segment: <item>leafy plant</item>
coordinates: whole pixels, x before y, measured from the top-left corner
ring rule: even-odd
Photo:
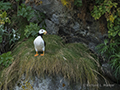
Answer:
[[[1,52],[5,52],[11,49],[10,46],[16,44],[14,43],[20,39],[20,35],[15,31],[17,30],[11,29],[12,30],[5,28],[4,29],[4,25],[0,25],[0,39],[1,49],[0,47]]]
[[[5,30],[3,25],[0,25],[0,38],[1,36],[0,43],[1,43],[3,38],[5,37],[3,36],[8,37],[9,44],[13,43],[11,42],[16,43],[14,42],[20,39],[20,35],[15,31],[17,30],[12,29],[10,34],[7,29],[6,27]]]
[[[62,4],[65,6],[67,6],[69,2],[66,0],[61,0]]]
[[[68,8],[71,8],[73,6],[72,3],[74,4],[74,2],[74,0],[61,0],[61,3]],[[78,2],[76,3],[75,4],[79,5],[77,3],[78,3],[79,3],[79,0],[76,1]],[[80,0],[80,1],[81,1],[82,0]]]
[[[96,4],[100,4],[104,2],[104,0],[95,0],[95,2]],[[93,0],[93,1],[94,1],[94,0]]]
[[[10,2],[6,2],[0,1],[0,9],[3,10],[8,11],[6,10],[11,9],[11,5],[12,6]]]
[[[103,55],[108,49],[110,47],[108,45],[109,41],[106,39],[105,38],[104,43],[100,44],[95,48],[99,50],[97,51]]]
[[[96,48],[101,55],[103,55],[108,59],[110,59],[110,56],[116,54],[114,53],[118,53],[120,49],[119,48],[119,44],[120,44],[117,40],[113,42],[108,40],[109,39],[105,39],[104,42],[104,43],[98,45]]]
[[[26,4],[21,4],[21,6],[19,6],[19,9],[17,13],[17,16],[21,16],[25,18],[27,18],[28,21],[30,21],[30,20],[34,15],[34,10],[29,6],[24,5]]]
[[[108,37],[111,38],[115,38],[116,36],[116,38],[120,36],[120,24],[119,26],[120,22],[120,17],[115,17],[117,18],[113,21],[115,22],[113,23],[109,21],[108,22],[108,29],[109,29],[108,33]]]
[[[0,55],[0,65],[5,66],[3,67],[8,67],[12,62],[13,58],[11,54],[11,52],[6,52],[8,53],[2,53],[4,54]]]
[[[78,7],[82,6],[82,0],[74,0],[74,5]]]
[[[24,31],[25,31],[24,35],[28,38],[30,35],[34,37],[37,36],[38,31],[40,28],[37,24],[31,23],[29,24],[31,25],[27,25]]]
[[[112,68],[114,71],[114,73],[117,80],[119,76],[119,78],[120,78],[119,74],[120,76],[120,51],[119,53],[111,56],[112,60],[111,59],[110,64]]]
[[[0,9],[0,25],[3,24],[8,23],[6,22],[10,23],[10,20],[7,16],[7,12],[6,11],[2,12]]]
[[[114,2],[111,1],[113,0],[104,0],[104,2],[103,3],[99,5],[95,5],[93,10],[92,11],[91,15],[96,19],[98,19],[103,15],[106,17],[107,21],[107,26],[109,30],[108,33],[108,37],[112,39],[116,37],[116,39],[119,35],[120,37],[120,25],[119,27],[120,22],[119,11],[120,13],[118,6],[117,8],[118,3]]]
[[[114,7],[116,8],[117,7],[117,3],[114,3],[110,0],[104,0],[104,2],[98,6],[96,4],[94,7],[91,14],[95,19],[99,19],[102,15],[106,13],[110,13],[111,10],[113,6]]]
[[[14,43],[20,39],[20,35],[18,34],[16,30],[12,29],[12,31],[10,35],[9,34],[10,41],[9,42],[10,44]]]

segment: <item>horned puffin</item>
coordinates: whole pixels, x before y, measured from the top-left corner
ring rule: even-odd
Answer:
[[[45,50],[45,43],[42,37],[44,35],[48,32],[47,31],[43,29],[40,29],[38,35],[35,39],[33,43],[34,43],[34,47],[36,52],[35,56],[34,54],[35,57],[39,55],[38,52],[39,51],[43,51],[43,55],[42,53],[41,56],[44,56]]]

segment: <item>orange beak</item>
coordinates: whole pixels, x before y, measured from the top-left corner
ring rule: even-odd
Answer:
[[[46,34],[47,34],[47,30],[46,32],[43,33]]]

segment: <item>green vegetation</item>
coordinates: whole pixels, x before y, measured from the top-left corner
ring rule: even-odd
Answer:
[[[36,37],[38,33],[38,30],[40,30],[40,28],[37,24],[31,23],[28,25],[27,25],[24,31],[25,31],[24,35],[26,35],[24,36],[28,38],[29,36]]]
[[[8,51],[12,49],[11,48],[15,45],[15,42],[19,40],[24,38],[25,37],[24,34],[25,33],[26,36],[27,34],[26,32],[23,32],[23,28],[24,29],[26,25],[28,25],[30,20],[33,16],[34,14],[34,10],[29,6],[24,5],[26,4],[21,4],[21,1],[19,0],[12,0],[14,1],[10,0],[11,1],[7,2],[3,0],[4,1],[0,1],[0,45],[1,47],[0,52],[2,52],[3,53]],[[15,6],[16,3],[16,8]],[[16,9],[17,6],[17,11]]]
[[[115,72],[115,77],[118,78],[120,78],[120,74],[119,76],[120,72],[120,64],[119,66],[120,62],[120,51],[119,53],[111,56],[111,58],[113,58],[110,62],[112,69],[115,70],[114,74]]]
[[[74,0],[74,5],[78,7],[82,6],[82,0]]]
[[[8,16],[6,11],[10,9],[11,9],[11,3],[10,2],[6,2],[0,1],[0,25],[3,25],[8,22],[9,24],[10,22],[10,20]]]
[[[9,78],[4,78],[5,84],[4,83],[4,88],[8,87],[11,88],[14,86],[15,80],[17,80],[24,74],[28,77],[36,75],[39,77],[42,76],[44,76],[44,74],[53,75],[61,75],[65,77],[63,78],[67,78],[71,81],[77,82],[79,81],[82,83],[97,84],[97,77],[98,65],[99,67],[98,61],[93,58],[92,55],[88,49],[83,45],[79,43],[75,43],[65,44],[64,43],[61,39],[61,38],[55,35],[46,35],[43,37],[47,44],[46,45],[46,51],[44,56],[43,57],[39,55],[38,57],[34,57],[35,52],[33,44],[34,37],[30,38],[23,42],[20,42],[15,46],[13,51],[12,52],[13,58],[14,56],[14,61],[11,66],[6,69],[3,74],[4,75]]]
[[[0,25],[3,25],[8,22],[9,24],[10,22],[10,20],[7,16],[7,15],[6,11],[2,12],[1,10],[0,12]]]
[[[25,18],[27,18],[28,21],[30,21],[30,20],[34,15],[34,10],[29,6],[24,5],[26,4],[21,4],[19,7],[19,9],[17,13],[17,16],[21,16]]]
[[[6,2],[0,1],[0,10],[3,10],[8,11],[6,10],[11,9],[11,5],[12,6],[10,2]]]
[[[14,43],[15,45],[15,42],[19,40],[20,38],[19,32],[18,34],[17,31],[13,29],[12,30],[12,31],[9,35],[9,41],[10,45]]]
[[[95,5],[92,11],[92,14],[91,14],[95,19],[99,19],[100,17],[106,13],[110,13],[110,12],[113,6],[114,7],[116,8],[117,7],[117,3],[112,2],[112,0],[104,0],[104,2],[100,3],[102,2],[97,2],[101,4],[99,5]],[[110,19],[113,23],[114,17],[112,15],[111,17],[107,17],[109,21]]]
[[[5,56],[6,54],[6,58],[0,59],[1,64],[0,71],[0,75],[1,75],[3,70],[5,69],[3,68],[9,66],[12,62],[7,60],[11,56],[7,55],[9,54],[4,52],[6,52],[10,51],[14,46],[18,40],[22,40],[21,41],[26,37],[32,36],[36,36],[37,33],[40,28],[38,27],[38,23],[41,23],[44,18],[44,14],[41,13],[36,15],[39,17],[37,18],[42,17],[40,21],[36,23],[37,24],[31,23],[29,24],[30,19],[34,16],[36,12],[37,13],[37,10],[34,14],[34,10],[29,6],[24,5],[26,4],[22,4],[20,0],[10,0],[9,2],[4,0],[0,1],[0,53],[4,53],[4,54],[1,54]],[[29,31],[27,30],[30,29]],[[29,26],[26,26],[27,25]],[[6,60],[3,60],[4,59]]]
[[[16,41],[24,39],[25,36],[22,35],[24,35],[24,31],[23,31],[25,27],[28,23],[28,22],[31,18],[32,15],[30,14],[33,12],[31,8],[30,7],[26,7],[25,5],[20,6],[21,4],[17,1],[19,0],[13,1],[15,0],[9,0],[11,1],[7,2],[3,0],[4,1],[0,1],[0,53],[4,53],[0,55],[0,90],[4,84],[5,85],[6,85],[6,81],[3,80],[5,80],[5,77],[7,81],[8,77],[8,76],[6,77],[6,75],[10,74],[9,70],[7,69],[10,69],[12,67],[11,64],[13,65],[14,64],[13,59],[13,55],[12,57],[11,52],[7,52],[12,49],[16,43]],[[19,11],[15,9],[16,7],[14,7],[16,2],[17,5],[17,9],[19,9]],[[5,71],[8,70],[6,73],[7,74],[3,76],[4,71]],[[7,90],[6,88],[3,90]],[[19,14],[20,13],[22,14]],[[5,53],[6,52],[8,53]],[[2,83],[3,82],[5,83]]]
[[[120,49],[119,47],[120,43],[120,38],[119,40],[120,34],[120,12],[119,8],[120,8],[118,4],[119,4],[119,2],[114,0],[104,0],[103,2],[99,2],[99,5],[95,5],[93,10],[92,11],[92,16],[96,19],[98,19],[104,15],[105,19],[106,17],[107,23],[108,33],[108,37],[109,39],[108,40],[104,40],[104,44],[101,44],[97,46],[99,51],[103,56],[104,54],[106,58],[106,62],[107,60],[109,63],[109,60],[112,68],[113,68],[115,75],[116,79],[118,79],[119,81],[120,77],[116,77],[120,75],[120,61],[118,61],[118,57],[115,56],[118,55],[119,55]],[[116,62],[117,59],[117,64]]]
[[[107,38],[106,40],[105,38],[104,43],[101,44],[96,47],[97,50],[98,48],[98,52],[102,55],[106,57],[106,60],[111,58],[111,55],[114,55],[115,53],[119,53],[120,50],[118,45],[119,43],[118,42],[116,43],[112,42],[114,43],[110,43],[110,42]],[[117,49],[116,50],[116,48],[117,48]]]
[[[11,31],[8,31],[8,29],[4,28],[4,25],[0,25],[0,43],[4,43],[3,40],[4,40],[6,45],[7,44],[10,46],[13,44],[16,44],[14,43],[20,39],[20,35],[18,34],[16,30],[12,29]],[[0,48],[6,48],[4,46]],[[8,50],[10,50],[10,47],[9,48]]]
[[[81,7],[81,13],[79,14],[78,15],[79,18],[83,20],[84,24],[86,20],[84,19],[87,17],[85,17],[88,12],[90,12],[92,17],[94,17],[94,19],[99,21],[100,22],[100,19],[102,21],[103,16],[105,18],[106,18],[108,33],[108,39],[106,39],[105,38],[104,43],[103,43],[97,46],[96,48],[101,55],[104,56],[107,62],[110,63],[110,64],[114,71],[115,75],[115,76],[119,76],[120,74],[120,61],[118,61],[118,57],[115,56],[118,55],[119,55],[120,50],[119,45],[120,47],[120,38],[119,40],[120,34],[120,4],[119,6],[120,2],[117,0],[61,0],[62,4],[68,7],[69,8],[73,8],[77,6],[79,10]],[[106,28],[105,23],[102,22],[103,23],[100,23],[100,27],[103,27],[101,28],[100,29],[101,33],[104,33],[105,32],[104,28]],[[120,80],[120,77],[116,77],[116,79]],[[74,1],[74,5],[72,4]],[[117,59],[117,64],[116,62]],[[116,68],[117,66],[117,70]]]
[[[0,65],[2,65],[4,67],[8,67],[12,62],[13,58],[11,54],[11,52],[6,52],[8,53],[5,53],[1,55],[0,56]]]

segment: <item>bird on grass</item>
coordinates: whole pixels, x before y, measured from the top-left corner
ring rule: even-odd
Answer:
[[[44,56],[45,50],[45,42],[42,37],[44,35],[48,32],[47,31],[43,29],[40,29],[38,35],[35,39],[33,43],[34,43],[34,47],[36,52],[35,56],[34,54],[35,57],[39,55],[38,52],[39,51],[43,51],[42,55],[41,53],[40,56]]]

